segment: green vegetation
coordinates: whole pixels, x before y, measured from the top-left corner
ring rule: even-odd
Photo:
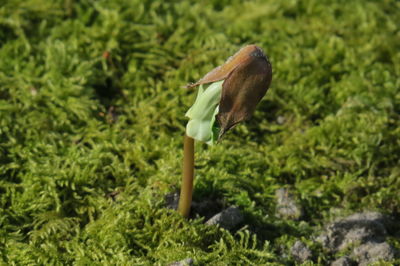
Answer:
[[[312,246],[314,264],[324,264],[332,257],[311,241],[313,232],[339,212],[345,214],[368,208],[400,217],[400,33],[399,29],[400,3],[394,0],[370,1],[223,1],[83,0],[0,0],[0,262],[9,265],[163,265],[189,257],[193,257],[196,265],[294,264],[292,256],[283,256],[296,239],[302,239]],[[196,143],[196,179],[194,200],[217,199],[225,206],[239,205],[247,218],[240,228],[232,232],[204,225],[202,216],[189,221],[165,207],[165,195],[179,188],[181,177],[182,141],[187,119],[184,114],[194,101],[197,93],[181,86],[197,80],[244,45],[252,43],[263,47],[273,66],[272,86],[252,119],[229,132],[218,146]],[[274,194],[278,187],[290,187],[306,211],[301,221],[292,221],[276,218]],[[393,238],[392,243],[400,247],[399,239]]]

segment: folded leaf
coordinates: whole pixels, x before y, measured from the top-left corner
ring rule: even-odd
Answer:
[[[219,81],[211,84],[205,90],[202,85],[200,86],[198,92],[195,102],[191,108],[187,111],[186,116],[190,118],[190,119],[186,127],[186,133],[189,137],[212,144],[216,138],[215,133],[213,129],[216,120],[215,118],[218,112],[218,104],[220,100],[221,96],[222,86],[223,81]]]

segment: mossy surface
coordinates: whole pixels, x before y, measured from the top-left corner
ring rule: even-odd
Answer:
[[[296,263],[287,251],[298,238],[309,244],[313,251],[312,263],[324,265],[333,257],[311,241],[314,231],[339,212],[344,214],[369,209],[400,217],[400,2],[393,0],[371,1],[225,1],[81,0],[0,0],[0,263],[9,265],[163,265],[189,257],[193,258],[195,265],[287,265]],[[204,225],[202,217],[187,221],[165,207],[164,195],[179,188],[181,175],[182,141],[187,119],[184,115],[196,97],[196,91],[185,89],[183,85],[197,80],[243,46],[253,43],[263,48],[273,65],[273,79],[270,89],[251,120],[242,124],[227,134],[222,142],[214,146],[198,143],[196,147],[196,171],[195,200],[217,199],[227,206],[238,205],[247,218],[238,230],[228,231]],[[275,189],[288,186],[297,196],[305,214],[300,221],[290,221],[275,217]],[[400,246],[398,237],[390,240],[396,246]]]

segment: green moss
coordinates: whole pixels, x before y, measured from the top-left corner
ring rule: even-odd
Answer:
[[[192,256],[196,265],[294,264],[292,258],[281,255],[295,239],[310,241],[313,230],[331,217],[330,209],[339,208],[348,213],[369,208],[400,217],[400,167],[400,102],[399,3],[395,1],[225,1],[142,1],[2,0],[0,7],[0,262],[10,265],[128,265],[163,265]],[[187,121],[184,114],[193,102],[196,93],[181,86],[198,79],[246,44],[255,43],[264,49],[273,65],[273,81],[270,89],[251,120],[237,127],[216,146],[196,145],[196,175],[195,200],[218,198],[241,207],[246,217],[243,228],[235,232],[205,226],[200,218],[186,221],[175,213],[164,208],[164,195],[179,186],[182,155],[182,139]],[[290,186],[305,209],[303,221],[284,221],[274,216],[274,191],[281,186]],[[312,242],[314,264],[324,265],[332,257]],[[399,247],[400,240],[393,236],[390,242]]]

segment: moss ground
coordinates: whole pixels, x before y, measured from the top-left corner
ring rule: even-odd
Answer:
[[[163,265],[189,257],[193,258],[196,265],[285,265],[296,264],[291,256],[284,256],[294,241],[300,239],[310,244],[314,254],[311,263],[325,265],[333,257],[311,241],[314,231],[334,216],[369,209],[400,217],[400,24],[400,2],[393,0],[359,1],[225,1],[81,0],[0,0],[0,262],[8,265]],[[182,88],[186,83],[195,81],[244,45],[252,43],[263,47],[273,66],[272,86],[252,119],[229,132],[222,143],[212,147],[197,143],[195,201],[218,199],[224,205],[239,205],[247,218],[238,230],[228,231],[204,225],[202,217],[187,221],[174,212],[165,208],[164,196],[178,188],[180,183],[183,132],[187,119],[183,116],[194,100],[196,92]],[[275,189],[287,186],[296,194],[305,213],[300,222],[275,218]],[[399,239],[393,238],[394,245],[400,246]]]

